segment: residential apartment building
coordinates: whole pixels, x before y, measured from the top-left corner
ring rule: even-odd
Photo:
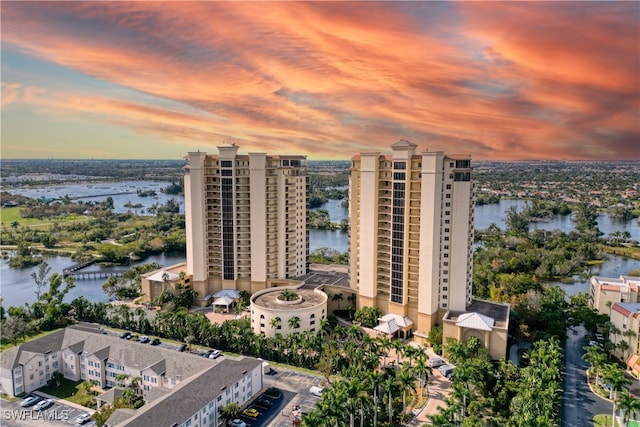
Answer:
[[[623,302],[613,304],[610,319],[612,326],[615,326],[614,333],[610,333],[609,340],[617,346],[612,353],[624,361],[632,354],[640,354],[640,350],[639,346],[640,342],[640,303]]]
[[[472,302],[472,265],[475,197],[470,156],[447,154],[440,152],[416,152],[417,145],[404,139],[391,145],[392,154],[385,155],[378,152],[362,153],[352,158],[349,195],[351,287],[358,291],[358,306],[378,307],[386,314],[395,314],[406,325],[411,325],[412,332],[419,341],[424,340],[435,323],[442,323],[446,313],[464,314]],[[479,333],[488,348],[492,343],[502,349],[493,353],[498,355],[506,351],[506,330],[509,316],[504,320],[504,308],[488,312],[499,313],[501,318],[489,326],[484,322],[465,322],[458,328],[488,328],[490,333]],[[491,332],[500,329],[500,339],[490,339]],[[480,309],[489,307],[489,303],[475,305]],[[458,331],[451,331],[455,337],[465,337]]]
[[[238,154],[239,146],[232,144],[218,146],[219,154],[213,156],[203,152],[189,152],[187,158],[188,164],[185,168],[185,211],[187,246],[187,275],[192,276],[193,288],[200,295],[212,294],[221,289],[245,290],[252,293],[265,288],[273,280],[294,278],[308,273],[308,186],[305,156],[291,155],[272,156],[262,153]]]
[[[117,410],[107,422],[109,426],[175,425],[186,426],[218,426],[223,424],[218,411],[220,407],[233,402],[242,406],[263,388],[262,363],[259,359],[244,357],[237,359],[220,358],[213,360],[173,350],[125,340],[103,334],[98,329],[74,326],[12,348],[0,353],[0,383],[3,392],[13,396],[29,393],[45,385],[54,371],[61,371],[70,381],[95,380],[100,387],[108,389],[116,385],[116,376],[123,373],[130,379],[137,377],[141,378],[140,391],[147,403],[138,410]]]
[[[640,277],[624,276],[620,276],[620,278],[612,278],[593,276],[590,279],[590,305],[601,314],[612,315],[612,306],[617,303],[635,303],[640,302],[638,291],[640,284]]]

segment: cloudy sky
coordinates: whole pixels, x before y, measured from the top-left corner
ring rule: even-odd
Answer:
[[[640,159],[640,2],[312,2],[17,2],[1,1],[2,117],[1,154],[3,158],[180,158],[190,151],[218,152],[215,147],[226,142],[237,142],[242,152],[307,154],[310,159],[346,159],[362,151],[389,151],[389,145],[402,138],[418,144],[420,150],[468,153],[475,159]]]

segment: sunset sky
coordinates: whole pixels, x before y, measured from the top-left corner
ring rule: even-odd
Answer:
[[[401,138],[417,143],[420,150],[467,153],[479,160],[580,159],[640,159],[640,2],[614,2],[212,2],[15,2],[1,1],[2,124],[1,158],[130,158],[179,159],[189,151],[217,152],[216,146],[234,141],[242,152],[307,154],[310,159],[345,159],[364,151],[389,151],[389,146]]]

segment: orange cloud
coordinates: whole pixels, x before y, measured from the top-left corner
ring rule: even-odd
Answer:
[[[52,117],[63,113],[74,120],[98,121],[124,127],[146,135],[156,135],[183,151],[187,143],[216,145],[231,137],[248,150],[304,152],[316,158],[347,157],[364,150],[388,151],[388,146],[399,138],[409,138],[424,148],[470,153],[476,158],[507,159],[561,158],[638,158],[637,142],[640,137],[640,54],[638,44],[638,3],[543,3],[432,2],[403,3],[231,2],[26,2],[1,4],[3,48],[85,74],[114,87],[97,95],[94,88],[78,86],[74,93],[48,89],[57,95],[45,100],[25,93],[18,78],[3,86],[3,106],[30,105]]]

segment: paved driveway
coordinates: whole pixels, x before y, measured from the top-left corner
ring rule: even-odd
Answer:
[[[584,342],[586,331],[582,326],[567,329],[567,339],[564,350],[565,356],[565,367],[562,398],[562,414],[561,427],[580,427],[592,425],[594,415],[602,413],[612,414],[612,403],[592,393],[587,383],[586,370],[589,366],[582,358]],[[573,330],[578,331],[574,336]]]

